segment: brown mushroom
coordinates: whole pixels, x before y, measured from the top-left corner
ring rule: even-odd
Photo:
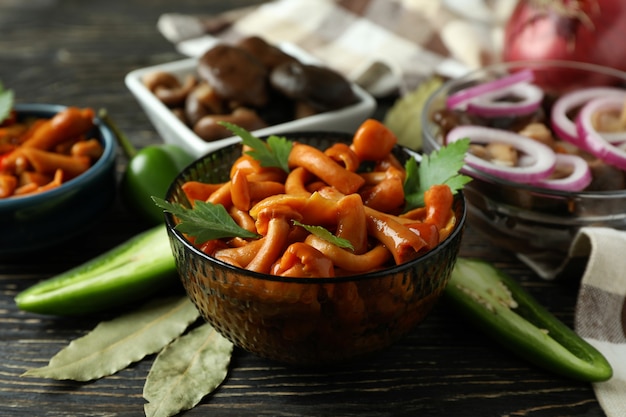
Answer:
[[[228,137],[233,136],[232,132],[217,122],[221,121],[228,122],[250,131],[256,130],[267,126],[265,122],[261,119],[255,111],[244,107],[241,107],[234,110],[233,113],[224,115],[207,115],[201,118],[193,127],[194,132],[204,140],[208,142]]]
[[[227,100],[254,107],[262,107],[268,102],[267,70],[259,60],[243,49],[228,44],[219,44],[204,53],[201,57],[198,64],[198,75],[214,88],[218,95]]]
[[[225,104],[220,96],[218,96],[214,88],[205,82],[201,82],[190,92],[185,101],[185,115],[190,125],[194,125],[203,117],[210,114],[221,114],[225,112]]]
[[[186,76],[183,85],[176,76],[170,73],[161,71],[155,71],[144,76],[142,81],[147,88],[162,102],[169,107],[175,107],[182,106],[189,92],[195,87],[197,80],[193,75]]]
[[[278,65],[270,74],[270,84],[278,91],[292,99],[305,102],[320,111],[326,111],[341,108],[354,103],[358,100],[349,82],[339,73],[327,67],[291,62]]]
[[[283,51],[279,48],[269,43],[263,39],[257,36],[249,36],[240,40],[236,45],[245,50],[258,59],[264,66],[270,70],[284,63],[297,61],[297,59]]]

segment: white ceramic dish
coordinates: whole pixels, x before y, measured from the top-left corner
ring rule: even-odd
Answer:
[[[195,73],[198,61],[196,57],[143,68],[132,71],[125,76],[125,84],[135,97],[161,136],[164,142],[178,145],[198,158],[212,151],[239,141],[239,137],[231,137],[211,142],[204,141],[182,122],[155,96],[143,85],[142,78],[147,74],[157,71],[165,71],[177,76],[182,81],[187,74]],[[362,122],[373,114],[376,106],[376,101],[372,96],[353,82],[352,87],[354,92],[360,99],[357,103],[338,110],[326,112],[296,120],[267,127],[253,132],[256,136],[261,136],[291,132],[320,131],[354,132]],[[282,49],[304,62],[311,63],[316,62],[311,57],[293,47],[285,47],[281,45]]]

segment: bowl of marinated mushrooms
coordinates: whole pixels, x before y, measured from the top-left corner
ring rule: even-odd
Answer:
[[[220,122],[230,122],[259,135],[266,135],[296,131],[327,130],[351,132],[375,111],[375,99],[360,87],[332,69],[320,63],[294,45],[274,45],[257,36],[249,36],[232,43],[219,42],[197,58],[190,58],[134,70],[126,75],[125,82],[165,142],[179,145],[192,154],[199,157],[211,151],[238,141]]]
[[[572,240],[582,227],[607,227],[626,230],[626,73],[610,68],[584,63],[560,61],[521,61],[499,64],[478,70],[448,82],[433,94],[425,104],[422,116],[425,153],[431,152],[448,143],[468,137],[472,142],[462,170],[474,180],[464,188],[468,206],[468,222],[492,242],[515,253],[541,273],[553,274],[566,258]]]
[[[368,133],[361,135],[359,129],[354,135],[343,132],[290,132],[273,141],[261,136],[261,147],[247,142],[229,145],[203,156],[182,171],[170,187],[164,202],[165,220],[179,275],[189,297],[207,321],[237,346],[259,356],[281,362],[306,366],[344,362],[370,355],[390,346],[411,331],[426,318],[443,293],[458,254],[465,224],[465,206],[462,192],[453,193],[447,184],[434,184],[424,195],[424,203],[413,206],[409,203],[400,179],[411,175],[405,164],[416,156],[414,152]],[[289,149],[275,154],[288,155],[287,163],[268,166],[256,159],[265,142],[273,149]],[[188,218],[199,218],[209,213],[211,218],[220,218],[220,226],[212,222],[189,227]],[[380,146],[374,147],[365,137],[375,137]]]
[[[2,128],[0,158],[0,258],[4,259],[40,253],[87,232],[104,217],[113,204],[116,196],[116,163],[117,145],[113,132],[95,113],[93,109],[42,103],[22,103],[13,105],[9,116],[0,123]]]

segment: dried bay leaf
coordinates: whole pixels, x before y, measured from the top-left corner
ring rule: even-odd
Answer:
[[[383,123],[397,136],[398,144],[402,145],[414,150],[421,150],[423,144],[422,137],[421,113],[428,98],[443,84],[443,80],[439,77],[435,76],[426,80],[422,83],[414,90],[409,92],[395,102],[385,115]]]
[[[169,417],[192,408],[199,403],[201,399],[219,386],[224,380],[227,374],[231,358],[233,347],[232,343],[223,337],[210,324],[206,323],[179,338],[161,352],[155,360],[144,385],[143,397],[149,402],[143,406],[147,417]]]
[[[151,301],[138,309],[109,321],[101,322],[90,332],[84,336],[74,340],[52,358],[47,366],[28,370],[21,376],[48,378],[62,380],[89,381],[113,374],[150,354],[158,352],[187,329],[189,325],[198,319],[199,312],[187,297],[172,297]]]

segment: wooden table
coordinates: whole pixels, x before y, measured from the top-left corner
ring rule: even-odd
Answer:
[[[591,417],[604,415],[594,396],[591,385],[562,378],[533,367],[474,331],[442,302],[425,322],[400,343],[371,359],[330,371],[291,369],[236,349],[229,377],[217,391],[184,416],[462,416]],[[163,12],[211,13],[255,3],[251,1],[188,0],[175,2],[138,0],[110,1],[31,0],[27,1],[0,1],[0,80],[15,91],[19,102],[49,102],[106,109],[139,147],[161,140],[123,83],[124,75],[133,69],[182,58],[158,32],[155,23]],[[143,416],[142,388],[153,356],[112,376],[88,384],[19,377],[28,368],[41,366],[70,341],[85,334],[101,320],[112,316],[58,318],[19,312],[12,299],[20,291],[43,279],[72,267],[128,238],[143,228],[118,202],[106,218],[86,235],[36,257],[16,258],[0,263],[0,416]],[[556,315],[571,326],[577,291],[576,284],[544,282],[511,255],[490,246],[469,228],[465,236],[461,255],[487,259],[514,276]],[[125,158],[119,157],[119,171],[125,167]]]

